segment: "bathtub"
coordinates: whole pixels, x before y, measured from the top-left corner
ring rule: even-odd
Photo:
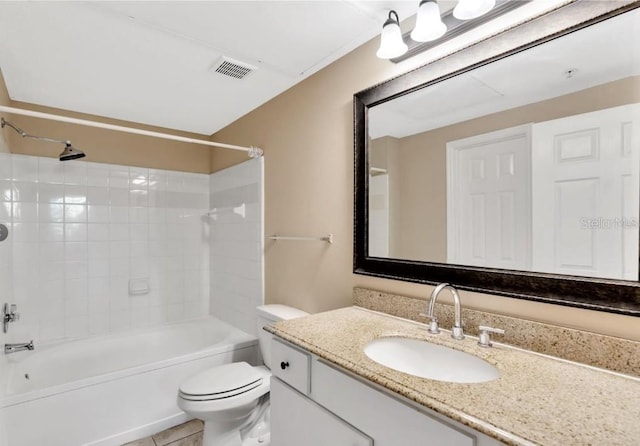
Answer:
[[[204,319],[168,325],[131,333],[112,335],[50,345],[37,345],[34,352],[21,352],[6,356],[7,365],[2,375],[3,393],[0,397],[0,408],[7,444],[11,446],[104,446],[119,445],[151,434],[188,420],[187,416],[175,405],[178,385],[187,377],[206,368],[230,362],[245,361],[255,365],[258,357],[257,339],[215,318]]]

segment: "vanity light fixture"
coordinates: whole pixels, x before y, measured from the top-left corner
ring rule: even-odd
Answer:
[[[399,19],[397,13],[393,10],[391,10],[383,26],[381,37],[380,46],[376,54],[378,58],[387,59],[398,57],[407,52],[408,47],[403,39],[399,24]]]
[[[459,0],[453,11],[446,14],[443,20],[437,0],[420,0],[416,17],[416,24],[410,35],[410,39],[405,40],[400,29],[397,11],[390,10],[388,18],[383,25],[381,36],[380,46],[376,54],[381,59],[392,59],[396,63],[427,49],[424,45],[433,45],[429,43],[446,35],[451,38],[479,24],[475,20],[471,26],[461,26],[464,22],[484,16],[482,20],[488,20],[531,0],[520,0],[516,1],[504,0]]]

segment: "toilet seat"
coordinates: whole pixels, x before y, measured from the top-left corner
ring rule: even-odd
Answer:
[[[261,377],[260,379],[246,386],[245,386],[225,392],[215,393],[200,395],[194,395],[183,392],[179,392],[181,398],[191,401],[210,401],[229,398],[243,394],[258,387],[263,383],[263,379]]]
[[[194,376],[180,386],[178,394],[179,406],[184,409],[197,407],[204,411],[204,406],[209,410],[218,411],[233,407],[237,407],[257,401],[261,396],[269,392],[271,372],[264,367],[254,367],[244,362],[223,365],[209,369]]]
[[[244,362],[223,365],[206,370],[194,376],[182,384],[179,389],[179,395],[184,399],[192,401],[209,401],[229,398],[243,394],[260,386],[263,382],[265,375],[255,368]]]

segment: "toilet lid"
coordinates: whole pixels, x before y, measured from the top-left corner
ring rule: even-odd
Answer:
[[[246,362],[235,363],[227,364],[209,369],[193,376],[182,384],[179,389],[181,395],[186,399],[198,400],[203,399],[212,400],[210,399],[226,398],[244,393],[257,387],[262,383],[264,375]]]

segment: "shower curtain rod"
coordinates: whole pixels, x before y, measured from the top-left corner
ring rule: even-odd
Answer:
[[[4,112],[19,115],[45,119],[62,122],[87,126],[146,136],[189,143],[199,144],[230,149],[243,151],[247,152],[251,158],[256,158],[263,155],[262,149],[255,147],[246,147],[209,141],[198,139],[139,129],[117,125],[102,123],[83,119],[73,118],[52,114],[21,109],[0,105],[0,112]]]

